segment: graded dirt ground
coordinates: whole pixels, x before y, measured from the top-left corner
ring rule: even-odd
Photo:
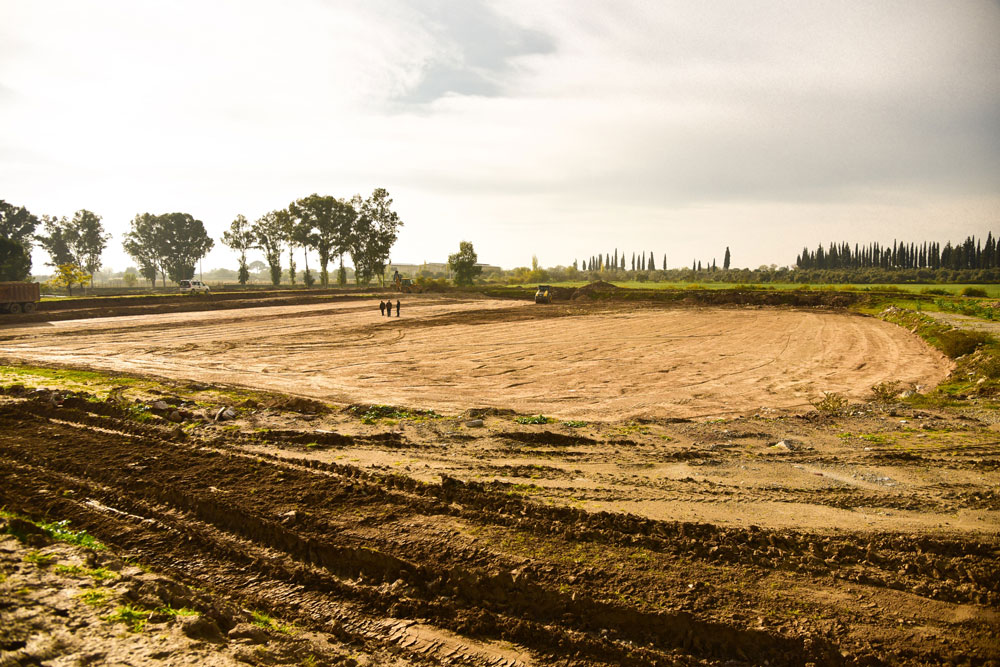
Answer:
[[[467,665],[991,665],[1000,662],[1000,491],[1000,420],[991,408],[915,409],[899,402],[856,403],[837,415],[796,406],[794,393],[782,394],[792,408],[758,407],[720,417],[630,414],[635,405],[607,419],[597,403],[574,413],[536,403],[518,414],[457,386],[465,404],[432,412],[373,405],[374,378],[344,406],[300,399],[288,379],[310,376],[272,351],[268,359],[289,373],[274,396],[221,386],[207,376],[187,377],[207,348],[227,354],[222,333],[181,342],[145,318],[68,323],[44,328],[38,343],[72,366],[128,361],[119,346],[145,351],[140,373],[168,376],[155,365],[175,358],[178,380],[164,383],[11,367],[4,371],[0,406],[0,507],[37,519],[68,520],[109,546],[97,553],[28,534],[26,543],[0,536],[0,663],[108,664]],[[178,324],[172,333],[231,331],[231,342],[246,358],[288,339],[289,358],[335,354],[321,327],[347,337],[337,319],[361,318],[350,346],[384,349],[395,339],[451,349],[456,364],[482,348],[447,342],[466,325],[478,337],[491,329],[559,332],[559,322],[581,327],[565,341],[586,350],[599,318],[651,327],[669,322],[670,310],[640,306],[527,308],[516,303],[436,299],[413,303],[415,324],[386,320],[336,304],[257,311],[268,334],[238,313],[191,314],[200,324]],[[819,342],[870,329],[886,355],[911,353],[940,372],[941,360],[907,332],[870,319],[827,312],[715,309],[678,312],[692,318],[751,322],[763,312]],[[147,625],[132,633],[113,618],[129,604]],[[7,328],[3,344],[27,355],[26,331]],[[858,376],[837,375],[858,397],[869,369],[870,350]],[[93,363],[72,360],[87,355],[89,335],[103,341]],[[88,574],[103,568],[117,573],[101,583]],[[733,362],[751,374],[747,350]],[[538,424],[524,415],[560,415]],[[417,398],[397,403],[433,408]],[[306,343],[289,333],[296,323]],[[214,418],[228,405],[232,418]],[[907,370],[889,363],[885,374]]]
[[[579,419],[726,415],[760,407],[803,409],[826,390],[858,398],[884,379],[928,388],[943,380],[951,366],[944,357],[897,327],[877,320],[832,312],[788,309],[684,308],[622,304],[527,305],[517,301],[420,296],[405,299],[400,317],[381,318],[376,301],[266,307],[233,311],[171,313],[0,327],[0,357],[34,363],[52,363],[274,390],[340,403],[384,403],[456,412],[472,406],[492,406]]]

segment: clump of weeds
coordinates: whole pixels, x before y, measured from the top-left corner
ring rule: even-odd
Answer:
[[[541,414],[532,416],[519,416],[514,419],[515,422],[521,424],[546,424],[553,423],[557,420],[547,417]]]
[[[823,396],[819,399],[811,403],[815,409],[826,414],[837,415],[843,414],[849,408],[849,402],[845,395],[838,392],[823,392]]]

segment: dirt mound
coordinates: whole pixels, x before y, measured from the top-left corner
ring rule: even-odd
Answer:
[[[577,300],[591,296],[594,292],[612,292],[622,289],[612,284],[604,281],[597,281],[581,287],[577,289],[572,293],[571,300]]]
[[[329,412],[330,408],[325,404],[319,401],[301,397],[281,397],[268,402],[264,407],[280,410],[305,414],[323,414]]]
[[[489,407],[484,408],[471,408],[465,411],[462,416],[467,419],[482,419],[486,417],[512,416],[517,414],[514,410],[501,408]]]

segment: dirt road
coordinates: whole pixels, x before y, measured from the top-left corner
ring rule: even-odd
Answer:
[[[819,311],[764,309],[689,309],[615,304],[538,306],[492,299],[460,299],[422,295],[405,298],[400,317],[380,318],[377,303],[355,302],[269,307],[235,311],[177,313],[0,326],[0,357],[38,364],[52,363],[273,390],[340,403],[385,403],[456,412],[477,404],[579,419],[618,419],[638,416],[683,417],[733,414],[764,405],[774,408],[805,408],[825,390],[860,398],[876,383],[890,379],[926,387],[940,383],[950,368],[948,360],[905,331],[874,319]]]

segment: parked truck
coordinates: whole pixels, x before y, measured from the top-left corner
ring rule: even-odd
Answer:
[[[13,313],[30,313],[35,311],[37,303],[40,299],[40,287],[38,283],[30,282],[0,282],[0,312]]]

